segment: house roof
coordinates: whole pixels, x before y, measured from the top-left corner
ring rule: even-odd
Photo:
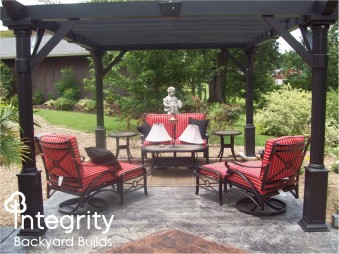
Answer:
[[[337,1],[327,0],[269,0],[219,0],[215,1],[205,0],[155,1],[140,1],[64,4],[25,6],[13,0],[2,0],[1,19],[4,25],[13,28],[22,25],[29,26],[33,29],[40,29],[62,35],[66,40],[74,42],[89,49],[106,50],[177,49],[206,48],[249,48],[276,38],[281,34],[276,28],[282,28],[290,31],[302,26],[307,26],[318,21],[332,21],[337,19]]]
[[[77,56],[86,56],[90,55],[89,51],[76,44],[70,43],[64,40],[61,40],[53,50],[49,53],[47,57],[54,57]],[[8,37],[4,38],[0,38],[0,59],[15,59],[16,57],[16,46],[15,37]],[[50,35],[45,35],[42,40],[40,46],[41,47],[42,47],[50,40],[52,36]],[[36,37],[32,37],[31,42],[32,40],[32,45],[35,38]]]

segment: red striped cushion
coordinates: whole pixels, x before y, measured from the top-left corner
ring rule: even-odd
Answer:
[[[262,180],[260,176],[261,170],[261,161],[249,161],[245,162],[241,162],[240,164],[244,166],[244,167],[241,166],[231,162],[227,162],[229,169],[233,170],[237,170],[242,173],[254,184],[255,188],[259,191],[261,190]],[[229,173],[227,176],[227,180],[232,182],[237,183],[248,188],[252,188],[250,186],[242,177],[235,173],[231,174]]]
[[[296,160],[294,160],[291,166],[291,170],[283,172],[285,174],[277,174],[278,171],[283,168],[284,165],[281,159],[276,156],[270,158],[270,154],[274,145],[278,143],[282,145],[294,144],[302,142],[305,140],[304,136],[284,136],[277,138],[268,140],[266,143],[263,161],[263,167],[270,163],[270,170],[268,176],[269,179],[272,178],[272,180],[279,179],[293,175],[299,168],[302,159],[302,155]],[[279,154],[285,160],[293,160],[297,155],[301,155],[302,151],[298,150]],[[285,149],[289,149],[288,145]],[[264,171],[261,172],[264,174]]]
[[[218,163],[208,164],[201,167],[200,167],[198,172],[203,175],[212,177],[218,179],[223,178],[225,177],[227,173],[227,169],[224,162],[216,162]],[[214,171],[215,171],[215,173],[210,171],[204,169],[208,169]],[[218,173],[222,175],[219,177]]]
[[[43,135],[40,139],[42,147],[42,152],[44,156],[45,164],[49,172],[49,174],[67,177],[73,177],[77,178],[83,176],[83,171],[81,165],[81,160],[77,142],[76,138],[72,136],[53,134]],[[71,148],[74,154],[74,157],[71,155],[68,144],[65,142],[69,141],[71,145]],[[79,165],[78,170],[80,171],[77,171],[76,164]],[[47,141],[49,143],[43,143]]]
[[[124,173],[123,180],[124,181],[135,178],[141,176],[146,172],[145,168],[139,165],[129,164],[130,163],[119,162],[122,168],[122,169],[116,172],[116,175],[119,177],[123,175]]]
[[[110,166],[108,166],[98,165],[91,162],[83,162],[82,165],[84,176],[81,180],[82,184],[82,188],[77,184],[71,182],[77,180],[76,178],[70,179],[72,178],[64,178],[64,179],[61,184],[61,187],[65,189],[71,190],[77,192],[81,192],[79,193],[86,191],[88,187],[92,184],[97,177],[105,171],[107,170],[111,170],[113,174],[107,174],[103,176],[95,183],[94,183],[93,187],[98,186],[98,185],[111,182],[112,184],[117,180],[117,176],[115,174],[115,170]],[[50,178],[49,184],[53,185],[58,186],[58,177],[57,177],[53,175]]]

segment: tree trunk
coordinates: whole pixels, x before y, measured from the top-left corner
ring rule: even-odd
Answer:
[[[225,103],[225,92],[226,74],[226,70],[227,58],[226,49],[221,49],[217,56],[215,68],[217,70],[216,74],[209,83],[209,92],[210,96],[208,101],[210,102],[214,102]]]

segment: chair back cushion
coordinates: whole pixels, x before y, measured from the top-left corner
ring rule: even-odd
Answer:
[[[63,186],[68,184],[76,188],[82,188],[82,184],[81,180],[84,176],[81,161],[80,155],[76,138],[74,136],[70,136],[57,134],[48,134],[40,137],[39,140],[43,160],[46,171],[47,177],[52,185],[61,185],[61,178]]]
[[[267,140],[266,144],[265,149],[262,165],[261,177],[263,177],[263,184],[267,183],[268,184],[273,182],[276,180],[287,179],[293,177],[297,175],[304,157],[305,143],[305,136],[284,136],[277,138]]]

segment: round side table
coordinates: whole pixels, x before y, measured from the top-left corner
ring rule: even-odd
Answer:
[[[133,158],[130,151],[129,143],[129,139],[132,137],[136,136],[138,134],[135,132],[114,132],[109,134],[108,133],[108,137],[111,137],[116,139],[116,157],[118,158],[119,153],[120,149],[126,149],[129,163],[131,163],[131,158]],[[122,145],[120,145],[119,140],[121,138],[126,138],[126,144]]]
[[[243,133],[239,131],[227,130],[223,130],[225,131],[216,131],[212,133],[220,137],[220,150],[218,155],[217,158],[221,158],[218,160],[221,161],[223,157],[224,149],[226,148],[230,148],[233,156],[236,161],[236,157],[234,151],[234,137],[237,135],[239,135]],[[224,143],[224,138],[225,136],[229,136],[230,138],[230,143]]]

